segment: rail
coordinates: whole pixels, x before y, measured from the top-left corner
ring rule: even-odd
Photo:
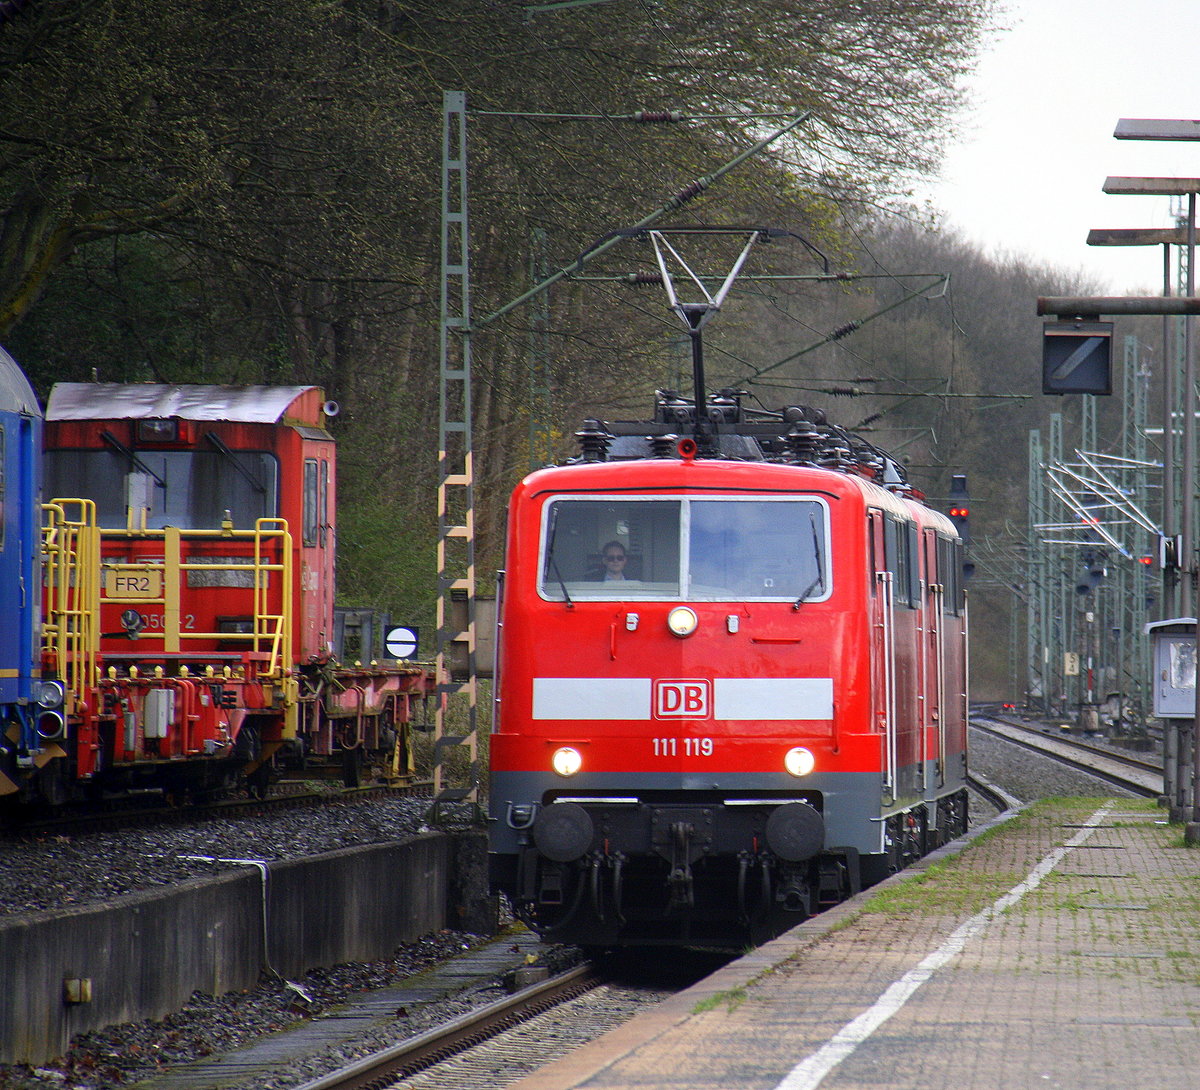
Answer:
[[[980,795],[988,804],[996,809],[999,817],[1006,817],[1022,809],[1025,804],[1020,800],[1010,794],[1001,787],[977,772],[972,771],[967,773],[966,779],[967,785]]]
[[[375,1085],[386,1085],[438,1063],[543,1011],[589,991],[601,982],[593,965],[585,964],[466,1014],[450,1022],[363,1058],[343,1068],[304,1084],[297,1090],[348,1090]]]
[[[1163,774],[1161,764],[1126,755],[1066,737],[1048,737],[1042,729],[976,716],[969,721],[972,728],[994,736],[1144,797],[1154,798],[1163,795]]]

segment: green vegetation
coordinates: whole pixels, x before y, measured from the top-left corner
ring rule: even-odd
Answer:
[[[955,866],[953,859],[947,863],[938,863],[902,882],[876,893],[867,900],[861,911],[865,914],[900,916],[918,912],[974,915],[994,902],[997,898],[1022,880],[1023,874],[1002,871],[992,872],[984,882],[978,874],[965,872]]]
[[[742,987],[734,988],[715,993],[696,1003],[692,1009],[692,1014],[699,1014],[715,1009],[720,1006],[725,1006],[731,1012],[741,1005],[747,997],[746,989]]]
[[[862,913],[889,916],[903,915],[919,911],[925,914],[941,911],[953,915],[972,915],[983,910],[1026,877],[1027,871],[997,868],[984,875],[959,863],[984,850],[993,839],[1016,830],[1044,830],[1048,847],[1064,841],[1061,825],[1062,818],[1086,820],[1107,800],[1078,798],[1052,798],[1041,800],[1002,825],[987,830],[975,837],[955,856],[932,864],[869,897],[863,906]]]

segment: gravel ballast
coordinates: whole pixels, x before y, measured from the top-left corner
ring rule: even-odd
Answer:
[[[82,834],[27,836],[0,840],[0,916],[107,901],[122,894],[202,877],[235,865],[187,860],[186,856],[277,861],[304,857],[340,849],[407,838],[424,829],[424,817],[430,806],[428,799],[400,798],[277,810],[251,817],[201,820],[194,823]]]
[[[355,963],[314,970],[297,982],[263,979],[255,989],[216,997],[196,992],[184,1008],[160,1021],[143,1020],[109,1027],[77,1036],[66,1056],[43,1066],[0,1065],[0,1086],[8,1090],[34,1090],[55,1086],[65,1090],[104,1090],[148,1080],[176,1066],[218,1055],[277,1032],[301,1020],[313,1018],[368,991],[392,985],[487,941],[481,937],[445,931],[399,948],[391,958],[370,963]],[[325,1057],[303,1057],[284,1063],[267,1079],[257,1075],[245,1090],[292,1087],[372,1049],[384,1047],[406,1033],[419,1033],[444,1019],[463,1013],[470,1004],[454,997],[422,1009],[386,1038],[367,1039]]]
[[[979,731],[972,731],[969,739],[971,768],[985,776],[1025,803],[1030,803],[1044,798],[1082,796],[1087,797],[1139,797],[1134,794],[1096,777],[1042,757],[1022,747]]]

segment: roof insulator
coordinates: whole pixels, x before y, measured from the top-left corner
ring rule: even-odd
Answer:
[[[678,122],[683,119],[683,115],[678,111],[648,111],[644,110],[633,113],[632,118],[636,123],[659,123]]]
[[[677,452],[677,446],[680,436],[673,434],[655,435],[648,437],[652,447],[653,457],[658,458],[666,458],[675,456]]]
[[[860,328],[862,323],[858,320],[854,320],[843,325],[835,329],[829,336],[831,340],[839,340]]]
[[[883,476],[885,465],[885,460],[879,452],[872,449],[868,449],[857,456],[861,474],[872,479],[879,479]]]
[[[669,207],[677,207],[683,204],[697,196],[708,188],[709,182],[706,178],[695,180],[668,201]]]
[[[583,422],[581,429],[575,433],[575,438],[579,442],[584,462],[598,462],[607,460],[608,446],[613,437],[601,421],[593,418],[589,418]]]
[[[803,420],[795,422],[783,438],[792,461],[797,464],[804,464],[817,465],[824,437],[810,421]]]
[[[832,436],[825,444],[818,458],[818,464],[825,468],[833,469],[843,472],[847,472],[853,469],[855,462],[848,444],[840,437]]]

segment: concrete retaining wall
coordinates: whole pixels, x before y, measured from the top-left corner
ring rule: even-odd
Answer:
[[[38,1063],[63,1054],[74,1034],[126,1021],[160,1017],[183,1006],[195,990],[215,995],[256,985],[263,963],[263,880],[259,867],[247,867],[161,889],[129,894],[99,905],[0,920],[0,1061]],[[267,877],[267,930],[270,967],[285,977],[298,978],[312,967],[386,957],[399,945],[450,925],[457,928],[487,920],[477,909],[486,902],[487,888],[476,885],[477,856],[486,851],[484,835],[430,833],[395,843],[348,849],[308,859],[270,865]],[[91,991],[86,1002],[67,1002],[63,983],[69,981]]]

